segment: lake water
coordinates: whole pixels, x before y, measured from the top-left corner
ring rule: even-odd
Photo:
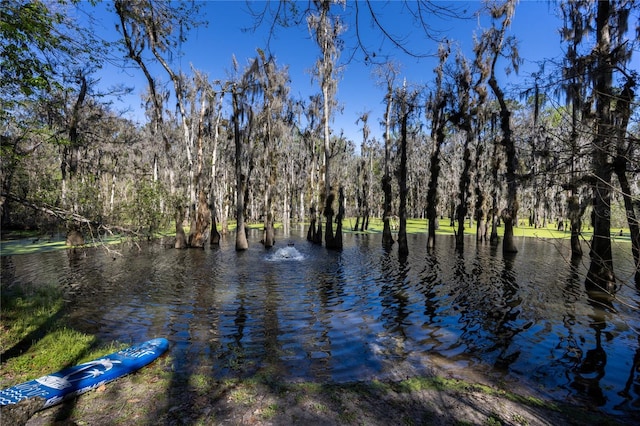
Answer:
[[[343,252],[332,252],[304,241],[305,229],[286,237],[280,236],[275,248],[266,251],[259,243],[259,232],[251,231],[249,251],[235,252],[233,237],[223,240],[219,248],[202,250],[173,250],[158,244],[140,247],[109,247],[122,255],[99,248],[2,257],[2,285],[56,285],[62,287],[69,305],[68,320],[72,326],[106,341],[136,342],[163,335],[171,341],[176,374],[207,371],[216,378],[246,376],[265,370],[281,379],[344,382],[428,374],[437,366],[453,374],[489,378],[507,387],[526,388],[555,399],[589,403],[611,413],[640,412],[640,294],[634,286],[629,244],[614,245],[616,271],[623,282],[615,300],[608,302],[591,299],[583,287],[588,255],[577,265],[570,265],[568,242],[518,239],[519,254],[505,260],[500,248],[467,240],[464,255],[455,252],[453,237],[439,236],[436,249],[428,254],[425,235],[409,235],[409,257],[399,260],[396,244],[389,253],[381,247],[381,235],[345,235]]]

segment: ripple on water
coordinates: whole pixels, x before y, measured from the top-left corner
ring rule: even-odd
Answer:
[[[249,250],[236,253],[232,239],[223,240],[219,248],[202,250],[172,250],[153,245],[129,251],[115,257],[102,250],[90,249],[76,253],[65,251],[2,258],[2,286],[60,286],[73,309],[67,311],[72,325],[105,340],[132,342],[163,335],[171,339],[176,372],[186,374],[203,364],[217,377],[246,375],[266,368],[285,379],[348,381],[426,373],[433,362],[446,360],[452,366],[494,375],[508,383],[528,384],[558,397],[590,398],[603,409],[613,411],[616,406],[639,404],[638,374],[632,365],[640,344],[634,331],[640,329],[637,307],[640,297],[631,286],[623,286],[618,298],[604,308],[590,300],[584,290],[584,265],[571,266],[560,263],[557,248],[544,242],[526,241],[515,258],[505,260],[499,250],[469,240],[463,256],[455,252],[451,239],[439,238],[437,249],[427,253],[422,235],[410,238],[410,255],[404,260],[380,247],[378,235],[346,236],[343,252],[333,252],[306,242],[303,235],[290,237],[292,244],[265,250],[252,235]]]

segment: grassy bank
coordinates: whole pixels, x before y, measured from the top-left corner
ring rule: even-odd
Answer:
[[[16,288],[6,288],[4,285],[1,289],[0,314],[1,321],[0,346],[3,373],[0,377],[0,387],[4,388],[14,384],[29,380],[62,368],[84,362],[114,351],[119,345],[115,344],[99,345],[93,336],[81,333],[67,326],[64,320],[65,307],[62,294],[58,288],[53,286],[33,288],[26,287]]]

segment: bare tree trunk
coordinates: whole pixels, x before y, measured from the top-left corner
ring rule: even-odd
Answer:
[[[438,180],[440,172],[440,157],[441,147],[445,140],[444,125],[445,127],[444,109],[446,105],[446,99],[443,97],[436,100],[432,106],[432,125],[435,147],[430,160],[430,177],[428,186],[427,201],[427,213],[428,229],[427,248],[431,248],[435,247],[436,232],[437,226],[437,212],[436,208]],[[435,96],[441,96],[439,89]]]
[[[499,165],[498,154],[498,142],[494,140],[493,146],[492,167],[492,180],[491,201],[492,205],[489,211],[489,219],[491,222],[491,227],[489,241],[492,244],[497,244],[498,242],[497,224],[498,198],[499,185],[498,174]],[[494,134],[494,125],[492,119],[492,134]]]
[[[196,248],[203,248],[209,236],[208,227],[210,226],[211,212],[207,203],[204,191],[200,191],[198,197],[197,209],[195,215],[194,226],[191,228],[196,230],[194,231],[190,231],[189,240],[189,246]]]
[[[599,1],[597,7],[597,14],[596,21],[597,31],[596,35],[597,41],[594,49],[597,63],[594,92],[596,101],[596,131],[593,143],[593,165],[595,178],[592,186],[594,194],[592,216],[594,228],[591,250],[591,261],[586,284],[588,289],[609,291],[613,289],[615,284],[610,234],[611,222],[610,213],[612,170],[609,158],[611,151],[611,134],[613,129],[611,115],[612,89],[611,37],[609,23],[611,15],[611,1]]]
[[[634,201],[631,195],[631,188],[626,173],[626,160],[625,163],[624,168],[620,167],[621,169],[616,168],[616,173],[619,180],[624,201],[627,220],[630,232],[631,246],[635,267],[635,275],[636,287],[640,288],[640,230],[639,221],[635,210]]]
[[[469,190],[471,179],[470,175],[471,161],[471,153],[469,147],[473,135],[469,127],[466,133],[463,158],[463,170],[460,177],[459,186],[459,204],[457,208],[457,213],[458,229],[456,235],[456,248],[461,251],[464,246],[464,223],[468,210],[468,199],[470,195]]]
[[[211,221],[210,240],[210,244],[211,246],[215,246],[219,245],[221,236],[217,229],[217,226],[216,213],[214,205],[212,204],[210,209],[211,215]]]
[[[329,91],[328,82],[323,81],[322,87],[323,97],[323,117],[322,121],[323,125],[323,159],[324,191],[321,200],[324,204],[322,213],[325,218],[325,247],[329,249],[334,249],[333,219],[334,212],[333,207],[333,202],[335,195],[332,191],[331,183],[330,164],[331,160],[330,139],[330,132],[328,123],[329,117]],[[318,236],[322,236],[322,224],[320,219],[318,222]]]
[[[465,132],[465,137],[463,157],[463,169],[459,179],[458,188],[458,194],[459,202],[455,213],[458,221],[458,228],[456,234],[456,249],[461,252],[464,247],[464,222],[469,210],[469,199],[471,195],[470,189],[471,185],[471,171],[472,162],[470,146],[479,130],[474,131],[473,126],[473,115],[471,103],[471,92],[470,88],[472,79],[470,69],[465,58],[460,58],[456,76],[457,86],[457,94],[453,103],[458,109],[450,115],[449,119],[456,127]],[[479,160],[476,156],[476,169],[478,168]],[[472,228],[472,216],[468,227]],[[474,108],[477,116],[477,105]],[[481,174],[478,169],[476,175]],[[480,152],[476,153],[479,157]]]
[[[271,210],[272,200],[272,194],[275,178],[275,172],[272,168],[267,178],[268,182],[265,193],[263,211],[265,219],[264,221],[263,244],[265,248],[271,248],[275,243],[275,235],[273,213]],[[275,161],[271,157],[271,162]],[[272,167],[276,167],[273,162]]]
[[[474,191],[476,200],[475,203],[475,211],[474,213],[476,221],[476,242],[487,242],[486,207],[486,198],[481,185],[481,175],[480,171],[482,162],[482,157],[484,153],[484,145],[481,139],[481,134],[479,129],[477,145],[476,147],[475,168],[476,172],[475,177],[475,187]]]
[[[318,167],[319,160],[315,150],[315,144],[309,135],[308,143],[309,143],[311,159],[310,172],[309,174],[310,178],[309,186],[310,192],[310,199],[311,205],[309,210],[310,214],[310,223],[307,235],[308,240],[315,244],[322,244],[322,230],[321,219],[319,215],[318,207],[321,205],[319,201],[321,189],[321,179],[319,175],[320,171]]]
[[[310,208],[310,223],[307,232],[307,240],[313,242],[314,242],[314,238],[316,225],[316,210],[313,204]]]
[[[292,207],[293,196],[292,185],[293,179],[291,179],[286,182],[285,187],[285,192],[283,198],[283,232],[286,237],[288,237],[290,233],[290,225],[292,213]]]
[[[640,289],[640,226],[635,209],[631,186],[627,177],[627,166],[630,158],[633,158],[634,148],[637,142],[632,139],[627,142],[626,134],[629,121],[631,114],[631,103],[634,98],[634,93],[632,89],[636,84],[635,79],[627,76],[627,80],[621,93],[617,100],[616,113],[618,117],[617,124],[617,136],[618,140],[617,153],[614,163],[614,170],[617,175],[623,197],[628,225],[629,226],[632,251],[635,267],[635,277],[636,287]]]
[[[176,238],[174,247],[177,249],[184,249],[188,247],[187,240],[183,227],[184,215],[184,208],[181,206],[177,206],[176,211],[175,217],[176,223]]]
[[[233,197],[234,193],[232,188],[231,181],[226,170],[225,169],[224,176],[224,180],[225,184],[224,188],[221,188],[220,198],[224,201],[221,210],[221,232],[223,237],[227,236],[229,232],[229,219],[231,212],[231,201]]]
[[[592,101],[586,101],[586,85],[581,83],[584,76],[575,71],[581,68],[582,59],[578,59],[578,46],[582,37],[581,30],[583,17],[582,13],[573,13],[572,10],[580,8],[580,2],[566,2],[567,7],[562,7],[564,18],[567,26],[578,27],[578,31],[567,31],[571,36],[567,37],[568,43],[566,57],[570,78],[566,89],[567,99],[571,101],[571,122],[570,145],[571,150],[570,195],[568,202],[568,208],[571,231],[571,251],[573,261],[583,257],[583,252],[580,241],[580,235],[582,224],[582,218],[587,205],[586,201],[581,201],[581,195],[579,191],[576,173],[576,162],[579,155],[579,130],[578,126],[580,113],[582,109],[582,125],[586,128],[591,127],[592,116],[591,109]]]
[[[385,117],[385,132],[384,136],[385,142],[384,173],[381,183],[384,195],[383,212],[383,227],[382,244],[386,247],[393,245],[394,241],[391,231],[390,220],[392,213],[392,192],[390,168],[391,138],[391,125],[393,98],[393,79],[387,81],[387,89]]]
[[[325,205],[323,213],[326,219],[325,240],[325,247],[328,249],[336,249],[335,238],[333,231],[333,223],[334,211],[332,206],[335,198],[335,194],[330,188],[325,201]]]
[[[338,213],[336,217],[336,224],[335,245],[334,249],[339,250],[343,249],[342,224],[343,219],[344,215],[344,190],[342,186],[339,188],[338,207]]]
[[[574,195],[574,196],[569,197],[568,206],[568,214],[570,222],[571,232],[570,242],[571,248],[572,258],[576,259],[581,257],[583,254],[580,242],[580,235],[582,224],[582,217],[586,208],[586,203],[581,206],[578,196]]]
[[[587,207],[587,203],[580,203],[575,173],[575,163],[578,152],[577,143],[578,136],[577,127],[578,111],[577,100],[574,98],[572,109],[572,121],[571,144],[572,151],[571,166],[571,197],[569,197],[569,205],[568,207],[571,231],[571,247],[572,259],[577,259],[582,257],[583,253],[580,241],[580,234],[582,226],[582,218]]]
[[[517,252],[514,240],[513,228],[518,214],[517,187],[516,175],[518,166],[517,162],[515,144],[512,136],[510,120],[511,112],[506,101],[505,96],[496,79],[496,65],[499,58],[505,57],[511,60],[511,65],[510,69],[517,72],[519,59],[514,39],[506,35],[514,14],[517,0],[507,0],[503,3],[488,3],[493,20],[501,20],[499,29],[494,25],[491,30],[485,30],[480,38],[476,40],[474,49],[476,53],[476,63],[480,68],[483,78],[488,78],[487,82],[500,107],[499,114],[502,137],[500,144],[504,147],[506,158],[506,173],[507,191],[506,198],[507,206],[502,212],[501,217],[504,223],[503,253],[513,253]],[[497,193],[494,192],[494,218],[497,213]],[[494,168],[494,180],[493,184],[497,186],[497,164]],[[497,234],[492,227],[491,241],[497,241]]]
[[[363,196],[361,192],[360,184],[362,171],[362,163],[365,161],[363,160],[356,166],[356,180],[355,184],[356,190],[356,221],[354,226],[353,231],[359,231],[360,222],[360,218],[363,213],[363,209],[362,204],[363,200]]]
[[[371,186],[370,184],[373,173],[372,168],[372,154],[371,149],[367,148],[366,143],[363,143],[362,151],[364,156],[362,163],[363,176],[362,187],[362,221],[360,230],[364,231],[368,230],[370,214]],[[367,131],[363,141],[367,142],[368,138],[369,130],[367,126]]]
[[[503,250],[504,253],[517,253],[517,249],[515,245],[513,227],[516,220],[519,206],[517,199],[517,182],[516,178],[517,166],[517,162],[515,144],[512,137],[510,119],[511,113],[504,98],[504,94],[498,85],[493,74],[489,80],[489,84],[493,91],[500,105],[500,123],[502,134],[502,144],[505,148],[506,158],[507,201],[507,207],[501,214],[504,223]]]
[[[482,211],[478,211],[476,219],[476,242],[487,242],[487,228],[486,219]]]
[[[391,206],[392,198],[391,189],[391,176],[386,172],[382,179],[382,187],[384,195],[383,214],[383,236],[382,240],[383,246],[389,246],[393,245],[394,241],[391,231],[390,220],[392,215]]]
[[[314,236],[314,238],[313,242],[318,245],[321,245],[322,243],[323,230],[322,225],[322,221],[318,213],[317,223],[317,227]]]
[[[118,162],[117,155],[114,159],[114,165],[112,169],[112,175],[110,192],[109,203],[109,214],[113,213],[115,196],[117,179],[118,171]]]
[[[331,1],[319,1],[314,3],[317,13],[311,14],[307,20],[308,27],[320,49],[321,56],[316,63],[315,72],[320,84],[322,96],[322,120],[324,155],[324,199],[320,201],[324,206],[323,214],[326,218],[325,243],[327,248],[337,249],[334,237],[332,223],[334,212],[332,204],[335,197],[332,187],[331,160],[331,147],[329,123],[331,118],[338,78],[336,64],[340,54],[339,43],[339,36],[345,29],[337,16],[331,16]]]
[[[203,146],[204,130],[204,122],[206,111],[206,96],[202,92],[201,106],[198,121],[198,128],[196,134],[196,143],[197,147],[196,156],[196,169],[192,181],[193,187],[198,193],[196,206],[192,216],[189,239],[189,246],[197,248],[203,248],[209,235],[208,228],[210,226],[211,212],[207,203],[207,197],[205,193],[202,174],[203,170],[204,156]],[[204,92],[204,87],[200,89]]]
[[[239,124],[239,119],[240,109],[238,99],[238,95],[234,90],[233,95],[233,103],[234,107],[233,118],[234,131],[235,153],[236,196],[236,218],[237,222],[236,233],[236,242],[235,247],[236,251],[242,251],[248,249],[248,242],[245,227],[245,221],[244,212],[245,208],[246,176],[242,173],[243,143],[240,133]]]
[[[224,95],[223,91],[220,96],[215,122],[213,127],[214,131],[212,152],[211,157],[211,176],[209,192],[210,204],[209,206],[210,210],[211,223],[210,236],[210,245],[212,246],[219,245],[220,241],[220,234],[217,229],[217,223],[216,200],[217,196],[215,188],[215,184],[217,177],[217,169],[219,134],[219,126],[222,115],[220,110],[221,108]]]
[[[369,228],[369,219],[371,216],[371,202],[370,204],[371,196],[371,176],[373,176],[373,167],[372,163],[373,161],[371,153],[368,153],[369,159],[369,168],[367,169],[365,168],[364,178],[364,182],[362,186],[362,195],[364,198],[363,206],[364,210],[362,218],[362,228],[359,229],[362,231],[367,231]]]
[[[608,290],[614,287],[615,281],[615,276],[613,270],[613,265],[610,232],[611,225],[610,216],[611,188],[611,173],[608,167],[602,164],[604,159],[598,158],[594,162],[596,166],[595,175],[596,182],[593,186],[594,192],[594,197],[592,215],[592,222],[594,227],[593,236],[590,253],[591,261],[587,279],[588,288],[596,290]],[[595,152],[594,157],[603,157],[602,155]]]
[[[298,217],[298,221],[303,223],[304,219],[305,206],[304,199],[304,192],[303,190],[299,190],[299,200]]]
[[[491,244],[497,244],[499,239],[497,230],[499,218],[497,214],[498,207],[497,194],[494,193],[492,197],[493,205],[490,211],[491,219],[491,229],[490,236],[489,240]],[[493,190],[496,191],[498,190]]]
[[[322,221],[317,208],[316,207],[316,202],[315,200],[311,202],[310,213],[310,224],[307,237],[308,240],[315,244],[322,245]],[[317,191],[312,191],[313,193],[317,193]]]
[[[264,237],[263,235],[264,241],[264,247],[267,248],[273,247],[275,244],[275,234],[273,216],[273,212],[269,211],[266,218],[265,222]]]
[[[408,143],[407,136],[408,109],[409,109],[407,100],[406,98],[401,101],[401,129],[400,156],[399,175],[398,179],[399,183],[399,219],[398,244],[398,252],[401,257],[408,255],[408,245],[406,231],[406,227],[407,213],[406,209],[407,189],[407,147]]]
[[[246,229],[245,225],[244,208],[244,192],[245,182],[243,176],[239,176],[237,180],[238,192],[237,191],[236,214],[237,221],[236,234],[236,242],[235,247],[236,251],[242,251],[248,249],[248,243]]]
[[[360,230],[365,232],[368,228],[369,218],[370,214],[369,207],[369,201],[368,203],[370,189],[368,176],[369,176],[366,166],[365,161],[363,161],[362,168],[364,171],[363,175],[362,192],[362,221]]]

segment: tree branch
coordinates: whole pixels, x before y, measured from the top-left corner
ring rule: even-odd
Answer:
[[[141,237],[146,235],[144,235],[138,231],[120,226],[104,224],[101,222],[89,219],[81,215],[43,203],[42,204],[38,204],[11,194],[1,193],[0,198],[3,199],[3,203],[9,200],[23,205],[34,210],[56,218],[63,221],[71,221],[75,223],[97,229],[98,231],[103,230],[111,234],[117,232]]]

